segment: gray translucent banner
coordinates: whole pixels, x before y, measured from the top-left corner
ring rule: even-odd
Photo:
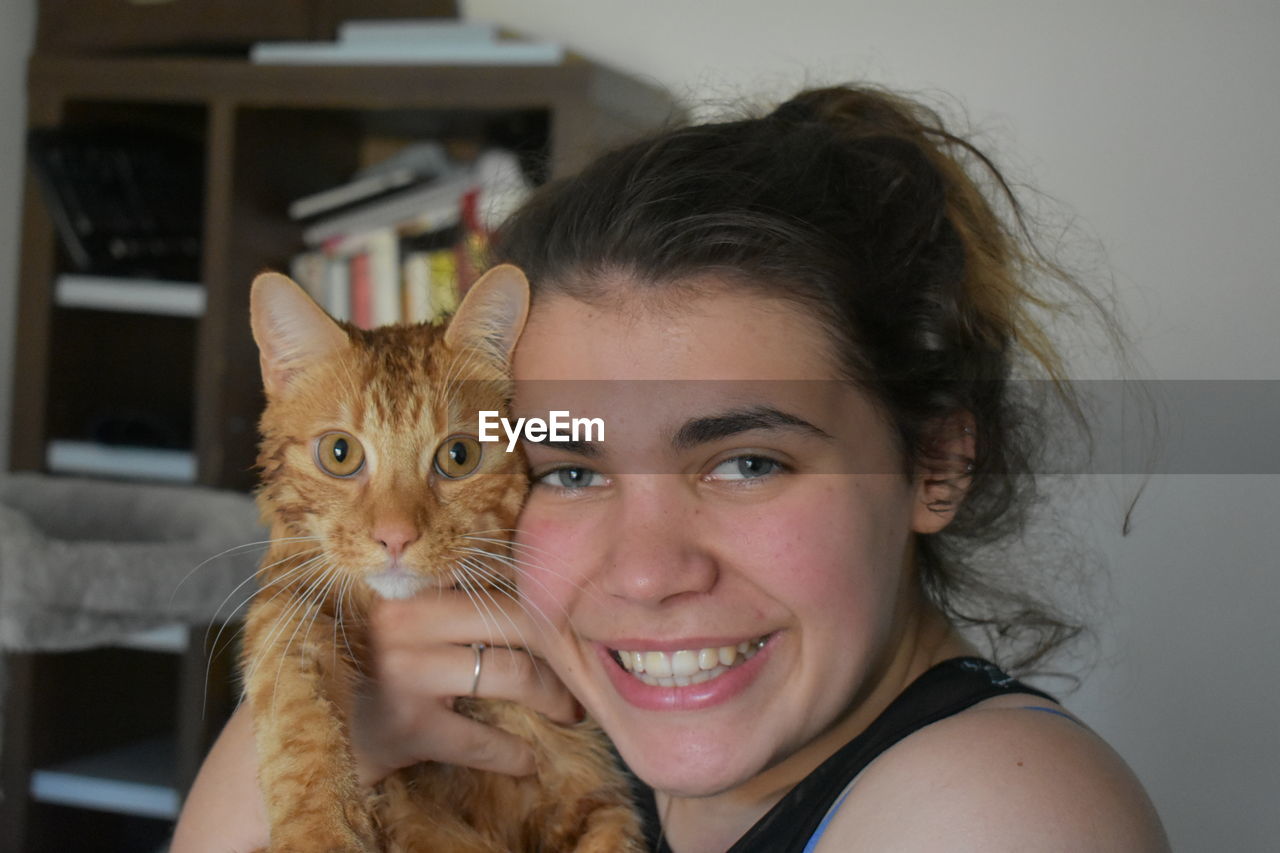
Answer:
[[[1177,380],[1145,381],[1093,380],[1073,383],[1081,408],[1077,413],[1057,395],[1051,382],[1011,381],[1006,388],[1019,408],[1011,410],[1029,456],[1029,473],[1059,475],[1082,474],[1146,475],[1150,474],[1241,475],[1280,474],[1280,380]],[[508,426],[515,427],[522,416],[521,441],[529,440],[525,430],[536,419],[545,422],[544,441],[555,419],[563,428],[576,419],[603,424],[604,437],[584,436],[561,443],[571,453],[607,460],[612,473],[670,473],[671,450],[677,445],[687,452],[696,447],[768,449],[775,437],[800,433],[826,441],[858,443],[885,424],[875,422],[869,394],[839,381],[586,380],[516,382]],[[824,465],[813,473],[849,474],[896,473],[891,464],[868,462],[861,453],[823,454]],[[893,389],[946,400],[956,388],[935,386]],[[512,433],[490,418],[490,433],[504,450]],[[985,468],[985,473],[1000,474],[998,466]],[[1090,428],[1084,432],[1079,415]]]

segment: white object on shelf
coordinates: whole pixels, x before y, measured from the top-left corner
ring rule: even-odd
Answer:
[[[440,40],[427,42],[263,42],[253,45],[250,54],[251,61],[260,64],[332,65],[557,65],[565,59],[565,49],[557,43],[504,40],[488,42],[453,42]]]
[[[377,197],[386,193],[412,185],[422,178],[418,173],[408,168],[400,168],[356,178],[349,182],[293,201],[288,207],[288,215],[295,220],[313,217]]]
[[[318,220],[302,231],[304,244],[313,247],[344,238],[352,238],[353,244],[362,244],[367,232],[412,222],[429,223],[432,230],[449,227],[458,222],[462,197],[476,186],[474,180],[468,173],[442,178],[430,183],[407,189],[381,199]],[[345,252],[342,246],[335,245],[326,247],[336,254]]]
[[[206,296],[203,286],[197,283],[75,274],[58,275],[55,287],[55,301],[62,307],[193,317],[202,316],[205,310]]]
[[[500,36],[496,24],[445,19],[437,20],[411,19],[356,19],[339,24],[338,37],[339,43],[440,43],[492,43]]]
[[[173,653],[180,653],[186,650],[188,643],[188,627],[181,624],[173,624],[138,632],[124,639],[120,644],[123,647],[136,650]]]
[[[85,441],[51,440],[46,447],[46,465],[53,473],[73,473],[181,483],[195,483],[197,475],[196,455],[190,451],[110,445]]]
[[[179,811],[180,799],[175,783],[175,746],[172,738],[159,737],[35,770],[30,776],[30,795],[37,801],[161,819],[175,819]]]

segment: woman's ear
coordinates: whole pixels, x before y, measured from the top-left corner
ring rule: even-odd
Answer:
[[[918,533],[937,533],[946,527],[954,518],[972,483],[976,453],[976,441],[974,419],[969,412],[961,412],[935,422],[926,441],[927,451],[916,467],[915,481],[916,499],[913,516],[913,530]]]

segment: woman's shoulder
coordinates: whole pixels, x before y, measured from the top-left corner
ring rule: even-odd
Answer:
[[[1030,850],[1165,851],[1169,845],[1151,802],[1132,771],[1105,741],[1053,703],[1026,695],[1000,696],[921,729],[885,752],[858,777],[852,792],[832,819],[817,852],[873,850]]]

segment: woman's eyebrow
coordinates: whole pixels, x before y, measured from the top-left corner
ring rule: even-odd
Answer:
[[[672,435],[671,444],[676,450],[686,450],[698,445],[718,440],[747,431],[765,429],[777,429],[800,430],[824,439],[833,440],[831,435],[804,419],[770,406],[755,406],[688,420]]]
[[[536,443],[542,446],[592,459],[598,458],[602,455],[598,443],[579,440],[546,440]],[[527,448],[529,444],[528,439],[521,439]]]

